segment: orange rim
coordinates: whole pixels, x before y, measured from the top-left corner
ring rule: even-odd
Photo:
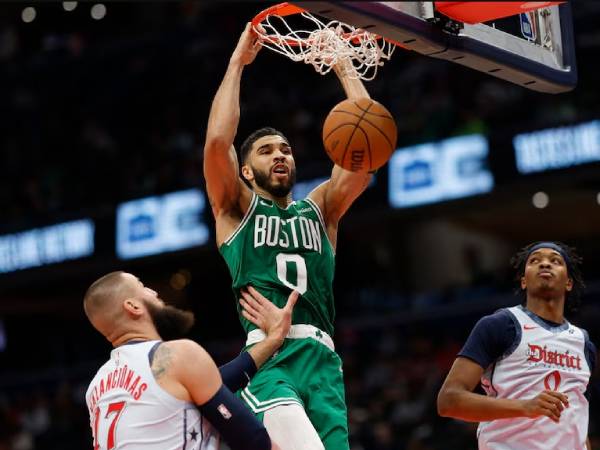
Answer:
[[[291,4],[287,2],[283,2],[285,3],[280,3],[267,8],[256,15],[252,21],[252,25],[255,26],[262,22],[267,16],[271,15],[286,16],[301,13],[307,10]]]
[[[269,16],[274,15],[282,17],[308,12],[307,10],[291,4],[287,2],[283,2],[269,7],[257,14],[251,21],[253,28],[261,39],[273,41],[291,46],[300,46],[304,44],[310,45],[308,41],[298,38],[292,39],[283,37],[276,35],[271,35],[261,32],[256,28],[260,24]],[[360,34],[353,39],[353,43],[359,42],[361,38]],[[376,35],[376,39],[388,39],[381,37],[383,36]],[[350,33],[346,33],[342,36],[347,37]],[[392,43],[398,45],[396,42],[387,40]],[[363,34],[369,33],[366,31],[362,31]]]
[[[301,46],[303,41],[297,39],[285,39],[279,36],[263,33],[256,27],[263,22],[268,16],[274,15],[283,17],[301,13],[307,11],[304,9],[286,2],[283,3],[280,3],[267,8],[256,15],[251,22],[253,27],[253,28],[260,38],[265,40],[276,41],[292,46]]]

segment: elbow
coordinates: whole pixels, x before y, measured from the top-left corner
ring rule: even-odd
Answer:
[[[237,129],[237,123],[239,120],[239,113],[237,116],[231,117],[226,122],[209,120],[209,124],[206,131],[205,144],[205,150],[213,148],[220,149],[222,148],[229,149],[233,143]]]
[[[438,394],[437,399],[437,411],[439,416],[444,417],[453,417],[454,405],[454,397],[451,392],[446,389],[442,388]]]
[[[207,134],[205,143],[204,148],[205,153],[213,151],[220,151],[224,148],[228,149],[231,144],[228,141],[224,136],[216,134]]]

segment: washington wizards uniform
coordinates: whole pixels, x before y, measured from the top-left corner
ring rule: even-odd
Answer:
[[[150,367],[150,354],[152,349],[162,341],[143,341],[124,345],[112,350],[110,358],[99,370],[87,390],[86,396],[94,442],[94,450],[217,450],[219,443],[218,435],[193,404],[176,398],[164,390],[156,381]]]
[[[544,415],[534,419],[523,417],[481,422],[478,428],[479,450],[584,450],[588,431],[589,407],[585,394],[595,360],[596,351],[588,336],[586,331],[567,322],[557,324],[544,320],[521,305],[501,310],[479,321],[459,355],[473,360],[484,368],[481,384],[489,397],[511,399],[532,399],[545,390],[558,391],[568,396],[570,406],[562,411],[559,424],[554,422]]]

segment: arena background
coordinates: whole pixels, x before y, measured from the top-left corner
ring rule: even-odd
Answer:
[[[82,296],[89,284],[102,274],[119,269],[131,271],[173,303],[195,310],[198,320],[191,337],[206,346],[219,363],[237,354],[244,339],[234,309],[228,272],[215,247],[212,217],[207,208],[188,225],[208,231],[207,243],[164,253],[122,260],[116,251],[117,206],[127,201],[192,189],[204,190],[202,150],[209,106],[244,23],[262,8],[258,3],[189,2],[80,4],[14,2],[0,5],[0,450],[89,449],[91,439],[83,392],[96,369],[108,356],[110,345],[88,325],[82,310]],[[513,136],[549,128],[586,124],[595,129],[600,118],[600,93],[595,66],[600,46],[600,6],[591,1],[573,4],[580,84],[573,92],[557,95],[536,93],[463,67],[398,50],[367,89],[397,117],[400,148],[478,133],[488,138],[490,154],[481,167],[493,174],[494,188],[487,193],[407,208],[390,207],[387,167],[379,171],[372,185],[351,210],[340,227],[335,287],[338,319],[335,342],[344,359],[352,450],[464,450],[476,448],[475,425],[436,417],[435,396],[452,360],[478,318],[502,306],[517,303],[509,256],[531,240],[558,239],[576,246],[584,259],[584,272],[588,287],[580,313],[569,317],[599,343],[600,291],[600,185],[597,134],[590,132],[597,156],[566,168],[523,174],[517,171]],[[293,145],[301,183],[327,176],[331,167],[321,145],[321,125],[328,111],[345,96],[334,75],[320,76],[311,68],[264,50],[244,73],[242,85],[242,114],[237,143],[255,128],[270,124],[287,134]],[[595,447],[600,446],[600,387],[597,375],[591,382],[591,438]],[[579,142],[576,130],[560,136]]]

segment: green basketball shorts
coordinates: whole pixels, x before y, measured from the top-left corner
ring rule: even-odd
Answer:
[[[349,450],[347,416],[341,358],[323,342],[326,338],[331,342],[329,336],[316,328],[305,325],[296,325],[292,328],[303,327],[304,332],[308,327],[321,335],[310,337],[285,339],[284,344],[260,369],[245,388],[239,392],[240,396],[261,421],[265,411],[283,405],[298,404],[303,407],[324,445],[326,450]]]

